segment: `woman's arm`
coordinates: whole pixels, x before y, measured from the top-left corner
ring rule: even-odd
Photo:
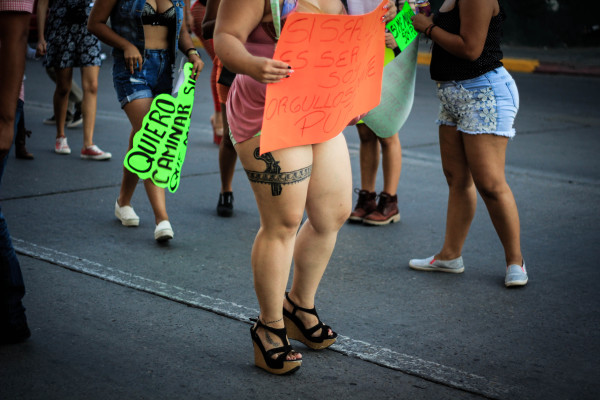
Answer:
[[[212,39],[214,35],[215,24],[218,10],[220,4],[220,0],[208,0],[206,5],[206,9],[204,17],[201,25],[203,37],[206,39]]]
[[[191,34],[193,30],[194,26],[194,19],[192,13],[191,14],[190,0],[184,0],[184,19],[186,23],[188,31]]]
[[[38,0],[36,12],[38,33],[38,41],[36,49],[36,55],[41,56],[46,54],[46,50],[47,44],[45,38],[45,27],[47,15],[48,7],[48,0]]]
[[[117,0],[96,0],[89,16],[87,26],[88,30],[102,41],[113,47],[120,49],[123,51],[126,66],[129,68],[131,74],[133,74],[135,69],[142,70],[143,59],[137,47],[110,28],[106,23],[112,11],[116,4]]]
[[[264,0],[222,0],[218,10],[215,28],[214,39],[215,52],[226,68],[235,73],[247,75],[262,83],[275,83],[288,76],[291,67],[286,63],[268,58],[254,56],[247,51],[244,45],[249,35],[261,22],[270,11],[265,9]]]
[[[204,64],[195,48],[192,40],[187,28],[184,17],[181,27],[179,37],[178,47],[187,57],[189,62],[193,63],[192,74],[195,77],[203,70]]]
[[[421,14],[416,14],[413,18],[413,25],[417,31],[422,33],[429,29],[430,38],[447,51],[452,54],[458,57],[473,61],[480,57],[486,40],[490,21],[497,10],[497,0],[460,0],[460,16],[461,26],[459,35],[449,33],[437,26],[433,26],[432,17],[426,17]]]

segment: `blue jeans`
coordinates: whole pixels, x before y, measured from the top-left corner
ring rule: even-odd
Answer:
[[[122,108],[131,101],[143,98],[153,98],[160,94],[166,93],[170,95],[172,88],[173,70],[172,66],[173,60],[172,60],[168,49],[160,50],[152,50],[148,49],[144,51],[144,60],[141,71],[135,69],[133,76],[126,66],[123,58],[115,57],[113,68],[113,81],[117,96]]]
[[[0,206],[0,323],[18,324],[25,319],[25,309],[21,302],[25,294],[25,288],[20,265],[13,247],[8,227]],[[8,152],[2,161],[0,159],[0,184],[8,158]],[[15,121],[15,132],[16,130],[16,124],[22,112],[22,102],[20,102],[17,111]]]

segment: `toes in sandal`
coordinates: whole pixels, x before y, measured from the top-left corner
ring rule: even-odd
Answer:
[[[332,331],[332,335],[329,334],[330,327],[322,323],[317,314],[316,308],[309,309],[297,306],[290,298],[288,293],[286,293],[286,300],[294,307],[291,313],[284,308],[283,310],[285,326],[288,332],[288,337],[291,339],[297,340],[314,350],[324,349],[335,343],[337,338],[337,333]],[[314,315],[318,318],[318,323],[314,326],[308,329],[305,328],[303,323],[296,314],[298,310],[300,311]],[[317,337],[312,335],[320,329],[321,329],[321,333]]]
[[[253,342],[255,363],[256,366],[261,368],[272,374],[281,375],[290,374],[296,371],[300,368],[302,360],[285,360],[289,353],[295,353],[287,339],[286,328],[277,329],[266,325],[261,322],[260,318],[258,318],[255,325],[250,328],[251,337]],[[287,343],[282,346],[268,350],[265,349],[257,333],[259,326],[277,336],[283,343]],[[277,358],[273,358],[276,354]]]

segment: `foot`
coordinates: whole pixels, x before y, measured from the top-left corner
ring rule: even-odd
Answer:
[[[400,216],[397,204],[397,195],[391,195],[385,192],[380,192],[379,199],[376,210],[363,217],[363,223],[368,225],[377,226],[384,225],[400,221]]]
[[[120,206],[117,199],[115,203],[115,216],[121,221],[122,225],[127,226],[139,226],[139,218],[132,207],[130,205]]]
[[[20,142],[15,144],[15,154],[16,158],[21,159],[25,159],[30,160],[34,159],[34,155],[28,151],[26,147],[24,142]]]
[[[233,213],[233,200],[234,200],[232,192],[223,192],[225,193],[220,193],[217,208],[217,214],[222,217],[231,217]]]
[[[156,241],[161,242],[165,242],[172,239],[174,237],[174,233],[170,223],[168,220],[163,220],[157,224],[154,233],[154,237]]]
[[[71,153],[71,150],[67,142],[67,138],[63,136],[61,137],[56,138],[55,145],[55,153],[67,155]]]
[[[266,351],[276,348],[284,346],[284,344],[278,336],[259,326],[256,328],[257,324],[254,324],[255,329],[258,336],[260,340]],[[302,359],[302,354],[292,350],[286,357],[286,361],[296,361]],[[264,322],[269,322],[268,326],[277,329],[281,329],[285,327],[282,319],[278,321],[274,322],[268,321],[262,321],[264,325],[268,325]],[[270,356],[274,359],[277,359],[281,353],[277,353]],[[289,345],[289,339],[285,344]]]
[[[80,155],[82,159],[97,160],[108,160],[112,157],[111,153],[103,151],[97,145],[94,145],[83,148]]]
[[[526,285],[528,281],[528,277],[524,261],[523,260],[522,265],[516,264],[512,264],[507,266],[505,280],[505,286],[507,287],[518,286],[522,286]]]
[[[309,329],[315,326],[319,323],[319,317],[313,314],[308,313],[298,309],[295,314],[300,320],[303,324],[305,329]],[[284,309],[292,314],[294,308],[292,304],[290,304],[288,300],[284,298]],[[322,329],[319,329],[310,336],[317,338],[321,336]],[[310,309],[314,308],[314,305],[307,307],[300,305],[297,301],[292,298],[296,305],[300,307]],[[329,337],[334,335],[334,333],[330,327],[327,332]],[[292,297],[290,294],[287,295]]]
[[[462,273],[464,270],[464,266],[463,261],[461,256],[457,258],[449,260],[440,260],[435,258],[435,256],[432,256],[425,259],[411,259],[409,262],[409,267],[416,270],[429,271],[437,271],[453,273]]]
[[[376,199],[377,195],[376,192],[370,192],[365,190],[353,189],[358,195],[358,199],[356,205],[349,218],[349,222],[363,222],[365,216],[373,212],[377,209],[377,204]]]
[[[69,128],[76,128],[82,125],[83,121],[82,114],[80,110],[76,110],[72,117],[71,116],[71,120],[66,122],[66,127]]]
[[[56,120],[55,115],[52,115],[52,116],[48,118],[43,121],[43,124],[48,125],[56,125]],[[67,125],[71,122],[73,118],[73,114],[70,113],[72,112],[67,111],[66,119],[65,120],[65,124]]]

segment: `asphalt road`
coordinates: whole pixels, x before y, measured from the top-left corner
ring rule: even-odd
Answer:
[[[250,251],[259,220],[253,196],[239,163],[234,180],[235,214],[230,220],[217,217],[215,209],[219,190],[217,155],[208,118],[212,110],[207,69],[198,83],[187,157],[179,190],[166,198],[176,238],[163,247],[153,240],[153,216],[141,184],[132,201],[142,221],[138,228],[125,228],[114,218],[113,207],[118,191],[129,126],[113,94],[110,56],[101,70],[95,142],[114,156],[109,162],[84,161],[76,154],[82,143],[81,128],[67,131],[73,155],[54,155],[54,129],[41,121],[52,114],[53,85],[38,62],[27,62],[25,121],[33,133],[27,145],[36,160],[16,160],[12,154],[4,177],[0,200],[18,251],[28,292],[24,300],[33,335],[22,345],[0,347],[0,399],[189,399],[193,398],[406,399],[596,399],[600,393],[599,268],[595,261],[600,240],[600,127],[599,78],[514,73],[521,95],[516,138],[509,143],[506,171],[520,211],[522,244],[531,282],[524,288],[505,289],[503,251],[481,201],[464,250],[465,272],[459,275],[416,272],[408,268],[408,259],[432,255],[442,245],[447,191],[440,165],[434,119],[438,103],[426,67],[419,67],[414,108],[400,135],[403,148],[403,169],[399,189],[400,223],[382,227],[344,225],[316,301],[322,318],[342,336],[332,349],[317,353],[297,344],[305,360],[300,372],[288,377],[274,377],[253,366],[248,317],[256,317],[258,308],[251,280]],[[355,187],[359,187],[358,138],[354,127],[345,130],[351,154]]]

